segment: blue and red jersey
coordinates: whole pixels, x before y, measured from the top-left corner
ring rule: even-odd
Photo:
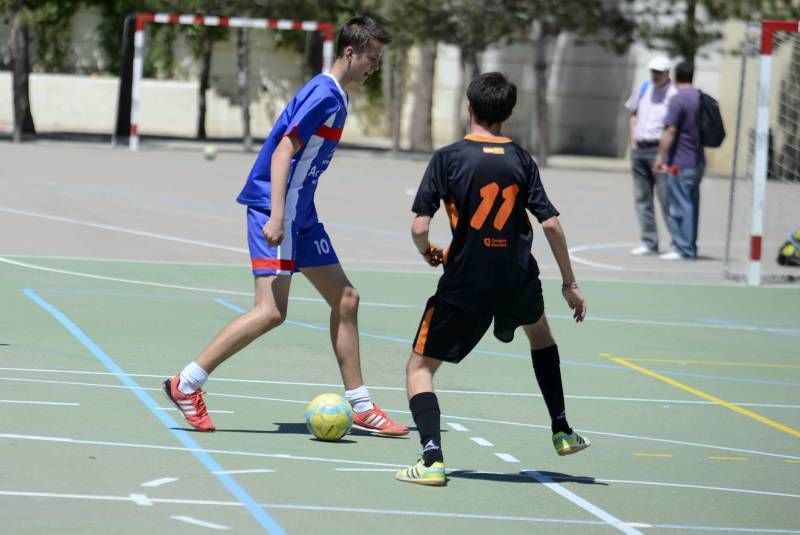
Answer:
[[[284,136],[293,136],[301,143],[301,147],[291,160],[284,213],[286,221],[292,222],[292,226],[298,229],[308,228],[318,222],[313,199],[319,176],[329,165],[342,133],[347,114],[347,96],[332,75],[324,73],[314,77],[301,88],[284,109],[266,140],[250,172],[245,185],[237,198],[238,203],[253,207],[271,211],[271,186],[270,167],[273,153]]]

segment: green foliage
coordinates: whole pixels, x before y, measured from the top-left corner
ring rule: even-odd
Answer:
[[[633,3],[627,0],[630,5],[629,11],[636,24],[636,35],[651,47],[661,49],[692,62],[698,54],[702,54],[703,47],[720,39],[720,23],[726,19],[735,18],[751,21],[759,21],[765,19],[786,19],[795,20],[800,17],[800,2],[796,0],[685,0],[669,4],[660,0],[650,0]]]
[[[30,34],[33,39],[34,48],[33,69],[37,71],[62,73],[70,71],[69,61],[71,57],[71,39],[64,36],[71,36],[72,19],[79,6],[73,2],[62,2],[50,1],[48,2],[40,2],[38,7],[32,11],[32,25]]]
[[[584,41],[593,41],[617,53],[625,52],[633,41],[634,21],[621,7],[619,2],[611,2],[604,0],[500,0],[497,4],[513,30],[515,39],[530,40],[532,24],[537,23],[545,35],[556,36],[563,32],[571,32]]]
[[[9,17],[14,13],[20,13],[22,24],[28,27],[32,52],[31,61],[33,70],[47,72],[68,72],[71,48],[71,40],[64,37],[71,35],[72,19],[79,6],[79,2],[68,2],[56,0],[0,0],[0,13],[6,13]]]

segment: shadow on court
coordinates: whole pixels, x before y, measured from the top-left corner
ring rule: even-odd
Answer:
[[[310,435],[306,427],[305,423],[291,422],[274,422],[278,429],[265,430],[261,429],[223,429],[217,428],[215,433],[242,433],[265,434],[283,434]],[[379,435],[360,429],[352,428],[348,434],[352,436],[361,437],[371,437],[395,439],[398,438],[407,438],[407,436],[403,437],[396,437]],[[182,428],[173,428],[187,431],[202,432],[192,428],[180,427]],[[336,442],[347,443],[355,443],[355,441],[349,440],[343,438]]]
[[[521,472],[516,474],[508,473],[502,473],[486,472],[467,470],[458,470],[447,473],[448,478],[452,478],[501,482],[514,483],[523,483],[542,484],[542,481],[537,480],[528,472]],[[549,479],[556,483],[567,482],[577,483],[591,485],[597,485],[608,486],[608,483],[600,482],[589,476],[576,476],[553,472],[541,471],[536,473]]]

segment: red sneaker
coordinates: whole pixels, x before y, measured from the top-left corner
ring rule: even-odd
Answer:
[[[170,402],[172,402],[181,413],[188,423],[197,429],[203,431],[215,431],[215,426],[208,414],[203,398],[204,392],[200,389],[189,395],[183,394],[178,388],[180,377],[178,373],[174,376],[163,381],[163,391]]]
[[[402,436],[409,433],[409,428],[395,422],[389,417],[373,402],[373,409],[359,413],[353,412],[353,425],[365,430],[379,435],[394,436]]]

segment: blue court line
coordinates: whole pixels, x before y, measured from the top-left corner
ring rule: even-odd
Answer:
[[[667,376],[711,379],[723,381],[744,383],[763,384],[777,386],[800,387],[800,384],[787,382],[745,378],[741,378],[681,372],[675,372],[667,370],[652,370]],[[633,371],[615,364],[593,363],[580,362],[567,359],[561,359],[561,364],[608,369],[619,371]],[[409,349],[414,340],[375,334],[359,330],[359,336],[363,337],[408,344]],[[530,360],[531,356],[512,353],[490,351],[476,349],[471,352],[478,354],[511,358],[519,360]],[[287,320],[284,323],[323,332],[329,332],[329,327],[310,323]],[[238,313],[244,313],[248,311],[222,298],[215,298],[214,301]]]
[[[282,535],[286,533],[280,525],[268,515],[264,509],[229,475],[222,473],[223,469],[212,456],[208,453],[185,431],[179,428],[177,423],[163,411],[159,409],[155,401],[110,357],[98,346],[73,322],[63,313],[55,307],[42,299],[32,289],[22,289],[23,293],[55,318],[74,337],[85,347],[137,397],[207,469],[246,508],[254,519],[270,534]]]

